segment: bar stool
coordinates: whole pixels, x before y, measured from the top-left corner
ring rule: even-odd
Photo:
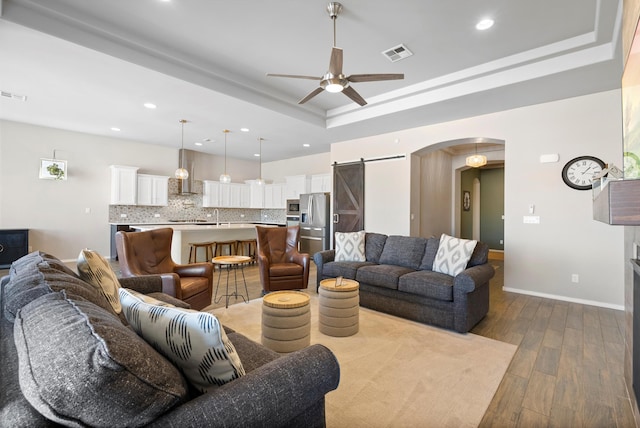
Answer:
[[[238,240],[236,245],[237,255],[243,256],[247,256],[251,257],[251,263],[256,263],[256,256],[255,258],[256,253],[257,241],[256,239],[249,239],[247,240]],[[245,252],[246,249],[246,254]]]
[[[209,262],[213,259],[216,249],[216,242],[212,241],[207,242],[189,243],[190,248],[189,255],[189,263],[197,263],[197,258],[198,248],[205,248],[205,261]]]
[[[233,240],[234,241],[216,241],[215,256],[232,255],[236,255],[237,251],[237,241]],[[224,249],[228,249],[228,254],[224,254]]]

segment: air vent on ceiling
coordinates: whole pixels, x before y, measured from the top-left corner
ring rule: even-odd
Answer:
[[[402,44],[382,52],[383,55],[388,58],[391,62],[395,62],[413,55],[413,54],[407,47]]]
[[[26,101],[28,96],[15,94],[8,92],[4,91],[0,91],[0,97],[7,98],[20,101]]]

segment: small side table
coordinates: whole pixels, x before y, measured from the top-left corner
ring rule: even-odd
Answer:
[[[225,309],[228,307],[230,297],[241,297],[247,304],[249,300],[248,290],[244,273],[244,265],[252,259],[246,256],[233,256],[220,256],[212,258],[212,263],[218,266],[219,273],[214,298],[214,302],[218,303],[224,296],[226,299]],[[226,294],[222,294],[218,297],[218,293],[223,267],[225,267],[227,272],[226,283]],[[237,273],[240,270],[246,293],[246,297],[238,292],[238,282]],[[235,292],[229,294],[229,277],[232,270],[234,271]]]
[[[319,293],[319,329],[321,333],[331,336],[340,337],[350,336],[357,333],[359,329],[359,284],[356,280],[342,279],[341,286],[336,286],[336,279],[325,279],[320,282]]]
[[[300,291],[275,291],[264,296],[262,311],[262,344],[272,350],[281,353],[288,353],[310,346],[310,296]]]

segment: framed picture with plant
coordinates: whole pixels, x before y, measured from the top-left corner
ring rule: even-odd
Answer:
[[[41,159],[40,163],[39,178],[42,179],[65,180],[67,179],[67,161],[63,160],[53,159]]]

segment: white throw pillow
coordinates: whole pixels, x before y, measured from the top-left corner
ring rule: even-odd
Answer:
[[[366,261],[365,252],[365,231],[360,231],[356,232],[351,232],[347,233],[335,232],[335,254],[334,261]]]
[[[433,265],[433,271],[455,276],[464,271],[472,255],[477,243],[477,240],[469,240],[457,238],[442,234],[440,240],[438,250]]]
[[[205,393],[244,375],[245,370],[235,349],[216,317],[209,313],[167,306],[159,306],[146,303],[125,289],[120,288],[120,297],[125,317],[133,329],[150,344],[179,368],[196,389]]]
[[[122,310],[118,293],[120,286],[119,280],[107,260],[95,251],[88,249],[83,249],[79,254],[77,262],[77,268],[80,278],[97,288],[106,298],[112,307],[116,314],[120,314]]]

